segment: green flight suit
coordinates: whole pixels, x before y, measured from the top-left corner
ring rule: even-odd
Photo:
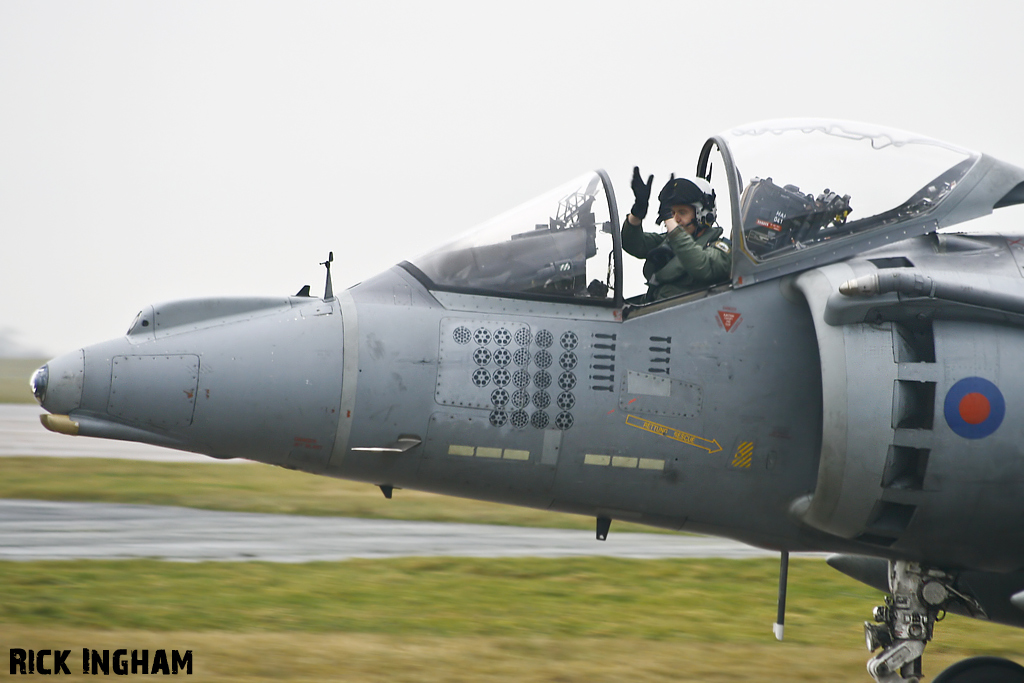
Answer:
[[[727,281],[731,272],[731,242],[723,236],[723,230],[717,226],[706,229],[695,238],[679,227],[669,234],[644,232],[641,227],[630,224],[627,218],[621,232],[622,247],[626,252],[638,258],[646,259],[644,273],[649,287],[645,301],[651,302]]]

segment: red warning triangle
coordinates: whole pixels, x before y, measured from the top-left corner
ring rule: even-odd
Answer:
[[[727,332],[731,331],[732,327],[738,323],[741,318],[741,314],[735,311],[719,310],[718,315],[724,328]]]

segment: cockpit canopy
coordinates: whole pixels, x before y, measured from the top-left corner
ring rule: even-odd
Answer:
[[[896,235],[892,228],[899,225],[916,234],[935,229],[913,230],[911,224],[923,226],[922,219],[931,216],[976,165],[980,154],[913,133],[859,123],[827,120],[779,120],[744,125],[711,139],[706,147],[717,146],[723,158],[734,214],[733,219],[742,229],[733,235],[738,254],[745,256],[735,264],[734,277],[766,272],[761,264],[777,266],[769,271],[776,275],[778,265],[820,263],[827,253],[841,249],[844,257],[873,246],[871,236]]]
[[[613,286],[618,230],[615,204],[607,176],[601,171],[584,175],[490,220],[437,249],[406,264],[413,272],[426,278],[434,289],[527,296],[534,298],[571,298],[589,302],[610,303],[609,288]]]
[[[837,261],[876,247],[990,213],[996,207],[1024,202],[1024,169],[921,135],[859,123],[825,120],[778,120],[745,125],[708,139],[697,161],[697,175],[709,179],[719,198],[718,222],[733,242],[732,286],[740,286]],[[627,296],[645,288],[637,267],[624,280],[619,217],[610,180],[602,170],[580,177],[487,222],[424,256],[402,264],[432,289],[621,306]],[[659,226],[645,224],[646,231],[660,231]]]

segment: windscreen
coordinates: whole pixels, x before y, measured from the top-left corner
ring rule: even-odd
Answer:
[[[850,122],[785,120],[748,125],[725,134],[740,180],[740,217],[746,254],[760,262],[811,247],[829,244],[848,236],[874,230],[920,217],[932,211],[970,170],[978,158],[976,154],[938,141],[907,132]]]
[[[584,175],[495,218],[465,233],[451,242],[410,262],[433,285],[443,289],[516,295],[540,295],[611,302],[614,279],[613,257],[614,211],[601,174],[595,172]]]

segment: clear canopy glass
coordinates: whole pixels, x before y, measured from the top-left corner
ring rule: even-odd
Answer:
[[[979,157],[970,151],[912,133],[852,122],[816,120],[781,120],[750,124],[721,135],[731,154],[739,190],[739,215],[745,253],[759,262],[929,214],[942,201],[973,166]]]
[[[468,231],[454,240],[409,262],[437,288],[463,291],[558,297],[592,301],[612,302],[610,291],[614,288],[614,248],[617,218],[612,197],[599,172],[586,174]]]
[[[718,223],[733,243],[733,285],[742,286],[795,271],[808,265],[846,257],[884,241],[930,230],[927,217],[936,210],[982,158],[974,152],[912,133],[860,123],[829,120],[786,120],[748,124],[710,139],[700,157],[697,172],[708,177],[719,198]],[[403,265],[432,289],[614,305],[647,288],[638,260],[628,258],[623,265],[614,195],[606,175],[599,170],[582,176],[474,228],[446,244]]]

